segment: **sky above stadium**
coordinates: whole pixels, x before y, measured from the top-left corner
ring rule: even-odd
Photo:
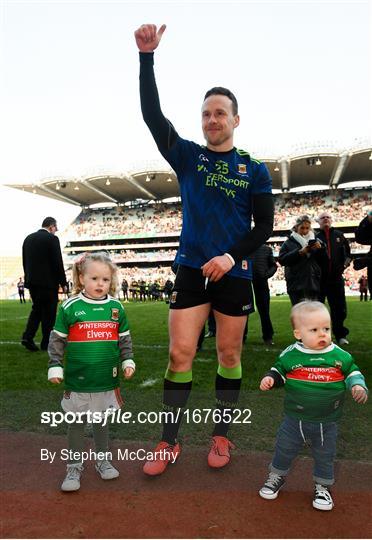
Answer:
[[[118,172],[132,170],[151,160],[162,161],[141,116],[138,92],[138,54],[133,35],[134,30],[144,22],[167,23],[167,28],[155,57],[157,79],[163,111],[183,137],[203,142],[200,125],[200,108],[205,91],[216,84],[231,88],[238,98],[241,122],[235,136],[235,144],[261,157],[275,157],[293,153],[308,143],[331,145],[341,149],[371,139],[371,94],[370,1],[287,1],[193,2],[59,1],[2,1],[1,8],[1,140],[0,183],[36,183],[44,178],[57,175],[77,177],[102,170]],[[77,208],[0,186],[3,208],[0,224],[4,231],[15,214],[21,216],[16,233],[2,240],[1,254],[17,254],[23,237],[39,226],[43,217],[51,214],[57,218],[62,228],[77,214]]]

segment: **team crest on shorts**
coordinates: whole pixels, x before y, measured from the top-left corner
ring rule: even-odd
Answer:
[[[177,291],[173,291],[175,292],[172,292],[170,300],[170,303],[175,303],[176,301],[177,295]]]
[[[242,269],[244,270],[248,270],[248,261],[246,260],[242,260]]]
[[[71,391],[69,391],[65,390],[63,394],[63,398],[66,399],[70,399]]]
[[[111,319],[115,321],[119,320],[119,309],[117,308],[111,308]]]

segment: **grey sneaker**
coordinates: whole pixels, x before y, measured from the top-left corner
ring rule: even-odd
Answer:
[[[67,492],[76,491],[80,489],[80,478],[82,473],[84,469],[82,464],[67,464],[67,473],[65,478],[61,486],[61,490]]]
[[[328,487],[324,486],[320,484],[315,484],[314,498],[312,504],[315,509],[328,511],[333,509],[334,505],[332,497]]]
[[[103,460],[101,461],[97,461],[95,465],[95,469],[100,475],[103,480],[110,480],[118,477],[119,475],[119,471],[113,467],[113,465],[107,460]]]
[[[285,477],[279,475],[273,472],[270,472],[268,478],[265,483],[263,487],[260,489],[259,494],[262,498],[270,500],[276,499],[278,497],[279,491],[285,482]]]

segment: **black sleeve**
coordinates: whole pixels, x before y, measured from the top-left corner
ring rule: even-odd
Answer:
[[[270,369],[269,371],[265,373],[264,377],[268,376],[273,378],[274,379],[274,383],[273,387],[280,387],[285,385],[284,381],[282,377],[278,371],[274,369]]]
[[[67,282],[65,273],[60,245],[59,238],[53,235],[51,237],[52,244],[50,252],[51,257],[52,261],[52,267],[54,270],[56,276],[58,276],[58,283],[62,286],[66,286]]]
[[[344,244],[345,258],[347,259],[351,259],[351,254],[350,245],[346,237],[342,234],[343,246]]]
[[[241,261],[243,257],[252,253],[262,245],[271,235],[273,230],[274,208],[274,203],[272,193],[260,193],[252,196],[252,210],[255,227],[237,244],[229,249],[228,253],[233,257],[236,262]]]
[[[300,247],[292,249],[289,246],[287,242],[284,242],[281,247],[280,250],[278,259],[279,263],[283,266],[292,266],[297,264],[301,261],[302,257],[299,253]]]
[[[268,252],[267,264],[268,268],[267,272],[265,277],[268,279],[270,278],[276,273],[277,269],[277,264],[276,264],[272,249],[270,247],[270,252]]]
[[[369,222],[368,216],[366,216],[360,223],[355,233],[355,240],[359,243],[365,245],[372,245],[372,222]]]
[[[154,62],[154,53],[140,53],[140,93],[141,107],[143,118],[149,129],[161,153],[162,152],[168,150],[174,143],[179,136],[173,126],[162,113],[160,105],[158,90],[156,84],[153,66]]]

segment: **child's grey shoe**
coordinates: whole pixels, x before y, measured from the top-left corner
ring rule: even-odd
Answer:
[[[76,491],[80,489],[80,480],[82,473],[84,469],[82,464],[67,464],[67,473],[65,478],[61,486],[61,490],[67,492]]]
[[[259,494],[262,498],[270,500],[276,499],[278,497],[279,491],[285,482],[285,477],[284,477],[270,471],[268,478],[265,483],[263,487],[260,489]]]
[[[103,480],[110,480],[118,477],[119,475],[119,471],[113,467],[113,465],[107,460],[103,460],[101,461],[97,461],[95,465],[95,469],[100,475]]]
[[[314,498],[312,504],[315,509],[328,511],[333,509],[334,505],[332,497],[330,492],[327,487],[320,484],[315,484]]]

